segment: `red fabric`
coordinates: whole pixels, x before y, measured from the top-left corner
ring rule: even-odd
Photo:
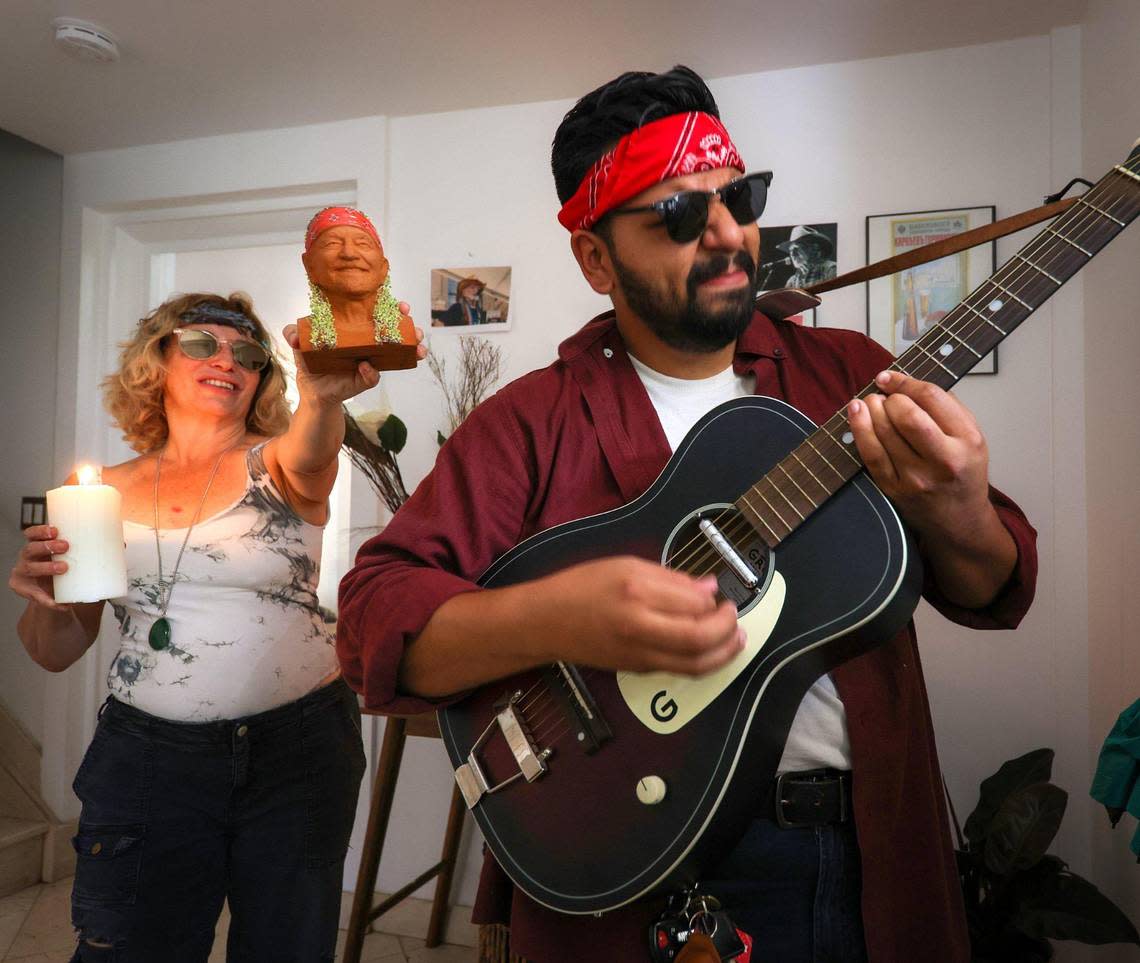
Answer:
[[[339,206],[323,208],[310,221],[306,229],[304,251],[308,252],[316,238],[327,229],[339,226],[351,226],[359,228],[367,232],[380,244],[378,233],[369,218],[362,212],[354,208]]]
[[[565,521],[618,507],[647,489],[671,455],[654,409],[626,354],[610,314],[593,321],[562,345],[558,362],[512,383],[479,408],[442,448],[435,468],[380,536],[366,542],[341,586],[338,651],[347,680],[373,708],[400,713],[428,710],[437,704],[397,692],[397,668],[406,644],[416,637],[438,606],[458,592],[478,590],[473,582],[495,558],[527,536]],[[854,767],[854,809],[863,862],[863,914],[871,963],[965,963],[970,955],[926,693],[912,623],[881,647],[840,667],[832,674],[846,710]],[[756,375],[756,393],[786,399],[818,423],[825,421],[889,363],[889,353],[859,333],[772,323],[758,314],[737,347],[736,370]],[[553,914],[517,891],[489,856],[480,883],[475,920],[511,924],[513,951],[539,963],[569,963],[587,959],[645,961],[644,936],[655,906],[640,903],[597,919]],[[929,583],[925,595],[947,617],[978,628],[1014,628],[1030,604],[1036,579],[1035,532],[1015,505],[995,490],[991,495],[1019,550],[1018,565],[1005,590],[985,611],[968,612],[951,604]]]
[[[607,212],[654,185],[668,179],[706,170],[734,168],[744,173],[744,164],[720,119],[702,112],[689,112],[668,116],[640,127],[624,137],[595,163],[574,194],[564,205],[558,215],[559,222],[569,230],[588,229]]]

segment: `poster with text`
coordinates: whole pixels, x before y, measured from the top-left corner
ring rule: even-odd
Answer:
[[[869,282],[867,286],[868,316],[868,334],[898,357],[928,331],[941,324],[944,318],[994,271],[994,246],[992,242],[965,251],[899,271],[892,275]],[[867,218],[867,263],[871,264],[928,245],[994,221],[994,206],[975,207],[871,216]],[[970,374],[994,374],[997,370],[996,348],[971,370]]]

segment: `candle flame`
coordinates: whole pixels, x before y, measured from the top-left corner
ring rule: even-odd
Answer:
[[[93,485],[97,483],[98,475],[98,471],[96,467],[92,465],[82,465],[77,470],[77,477],[80,485]]]

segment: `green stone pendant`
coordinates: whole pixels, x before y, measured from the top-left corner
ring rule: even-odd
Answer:
[[[161,617],[153,624],[149,633],[148,640],[150,647],[157,651],[161,651],[169,647],[171,640],[171,634],[170,623],[166,617]]]

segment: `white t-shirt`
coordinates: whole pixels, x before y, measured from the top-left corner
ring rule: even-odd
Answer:
[[[843,704],[829,675],[824,673],[809,689],[800,704],[788,735],[778,771],[799,771],[828,767],[844,770],[851,769],[850,746]],[[631,355],[630,359],[643,384],[656,411],[671,449],[675,450],[692,426],[713,407],[726,401],[751,395],[754,387],[752,376],[737,376],[731,367],[711,377],[702,379],[681,379],[664,375],[650,368]]]

